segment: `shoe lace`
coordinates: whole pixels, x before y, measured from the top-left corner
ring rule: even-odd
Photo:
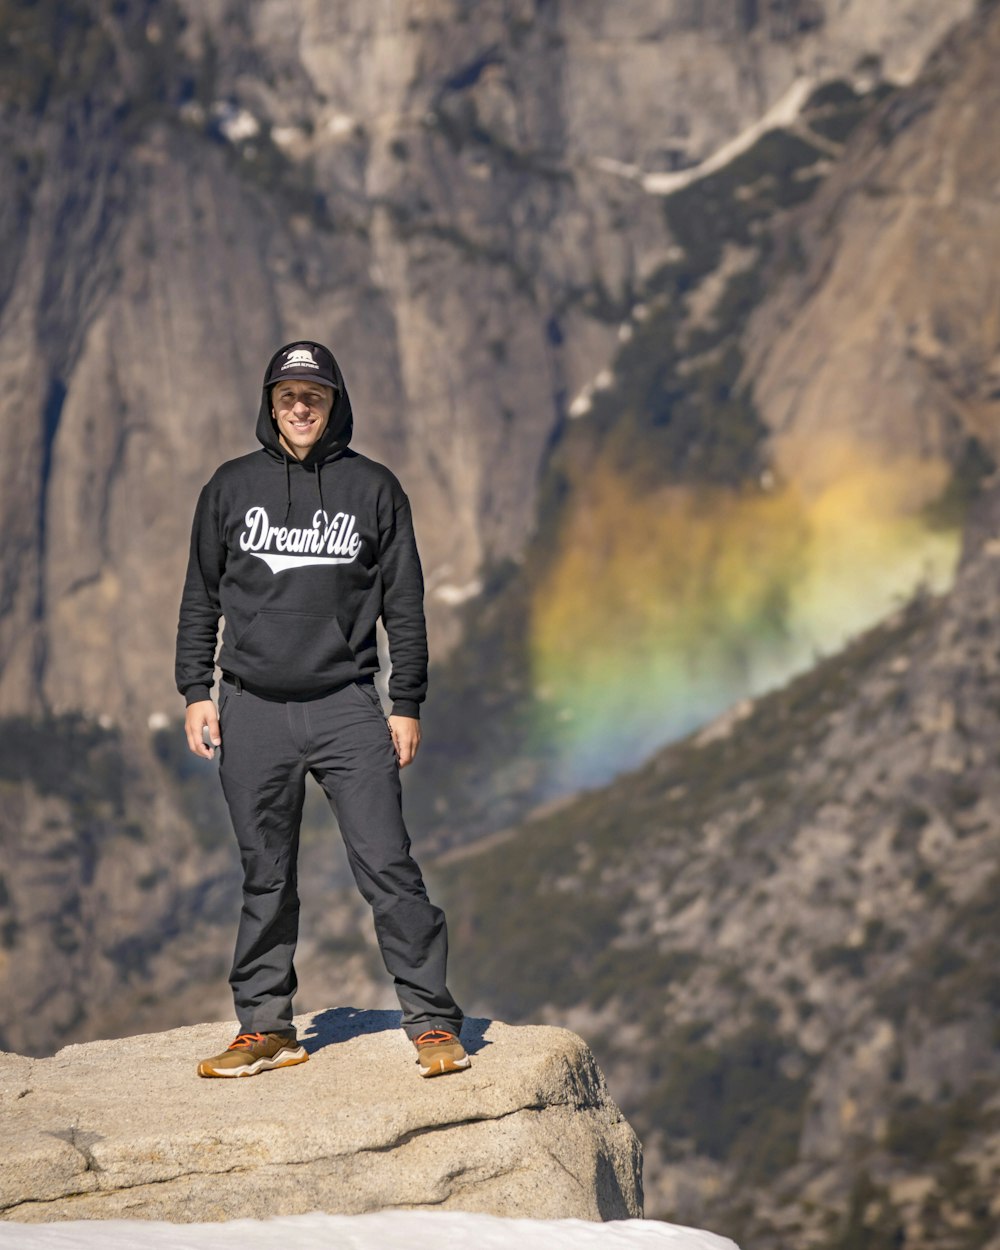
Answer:
[[[447,1043],[455,1041],[455,1034],[441,1030],[429,1030],[419,1035],[415,1040],[416,1046],[434,1045]]]
[[[242,1033],[232,1042],[228,1048],[230,1050],[238,1050],[236,1049],[249,1050],[255,1044],[262,1042],[266,1036],[262,1033]]]

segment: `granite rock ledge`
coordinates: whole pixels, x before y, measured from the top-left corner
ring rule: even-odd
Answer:
[[[196,1059],[224,1048],[232,1038],[232,1025],[204,1024],[161,1033],[69,1046],[47,1060],[0,1053],[0,1109],[5,1127],[5,1149],[0,1159],[0,1218],[23,1222],[94,1218],[142,1218],[188,1222],[323,1212],[355,1214],[387,1209],[439,1208],[521,1217],[605,1220],[642,1216],[641,1146],[614,1101],[587,1045],[569,1030],[470,1019],[463,1034],[474,1060],[470,1071],[429,1080],[420,1079],[397,1013],[337,1008],[302,1016],[296,1022],[311,1062],[249,1079],[206,1080],[196,1077]]]

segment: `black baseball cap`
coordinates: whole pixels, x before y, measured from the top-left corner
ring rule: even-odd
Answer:
[[[284,380],[311,380],[339,391],[333,356],[327,348],[314,342],[304,341],[291,344],[277,353],[273,359],[264,386],[269,388]]]

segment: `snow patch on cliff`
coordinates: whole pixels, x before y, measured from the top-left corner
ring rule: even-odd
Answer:
[[[177,1224],[155,1221],[74,1221],[37,1225],[0,1224],[0,1246],[16,1250],[132,1250],[141,1243],[145,1250],[271,1250],[276,1245],[294,1246],[296,1250],[411,1250],[414,1245],[474,1246],[483,1250],[591,1250],[738,1250],[731,1240],[703,1231],[655,1221],[629,1220],[601,1223],[578,1220],[507,1219],[494,1216],[456,1212],[391,1211],[357,1216],[331,1215],[318,1213],[267,1220],[245,1220],[206,1224]]]

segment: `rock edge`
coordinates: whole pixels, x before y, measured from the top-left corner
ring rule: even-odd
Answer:
[[[0,1053],[0,1097],[7,1146],[0,1161],[0,1219],[28,1222],[94,1218],[141,1218],[188,1222],[324,1212],[354,1214],[387,1209],[437,1208],[532,1218],[624,1219],[642,1216],[641,1144],[608,1093],[606,1082],[585,1042],[568,1030],[469,1019],[463,1035],[474,1061],[469,1071],[428,1080],[420,1078],[396,1012],[336,1008],[305,1015],[295,1021],[311,1062],[249,1079],[203,1080],[195,1074],[197,1058],[223,1049],[232,1038],[233,1025],[206,1024],[135,1037],[70,1046],[47,1060]]]

